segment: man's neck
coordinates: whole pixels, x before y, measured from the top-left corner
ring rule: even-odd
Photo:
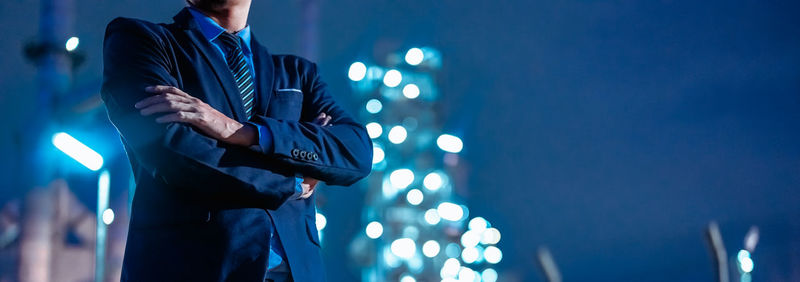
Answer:
[[[229,3],[224,6],[212,7],[207,7],[202,5],[194,5],[194,7],[216,22],[227,31],[233,33],[237,32],[243,29],[247,26],[247,20],[251,1],[229,1],[232,2],[238,2],[236,3]]]

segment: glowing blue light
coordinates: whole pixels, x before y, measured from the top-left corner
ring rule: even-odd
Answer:
[[[431,258],[437,256],[440,251],[440,247],[439,243],[433,240],[428,240],[430,241],[425,242],[422,247],[422,251],[425,256]]]
[[[366,227],[366,230],[365,230],[368,237],[374,239],[378,238],[382,235],[383,231],[383,227],[382,224],[376,221],[372,221],[374,222],[370,222]]]
[[[414,174],[411,170],[403,168],[405,169],[400,169],[393,171],[390,175],[390,181],[393,187],[403,189],[409,186],[414,180]]]
[[[437,210],[435,209],[430,209],[426,211],[424,215],[424,219],[428,224],[433,225],[434,225],[440,222],[440,217]]]
[[[404,142],[407,137],[407,132],[405,128],[402,126],[398,125],[391,128],[388,135],[389,141],[395,144],[399,144],[403,142]]]
[[[464,215],[464,212],[461,206],[448,202],[444,202],[439,204],[437,208],[437,212],[443,219],[451,221],[456,221],[461,220]]]
[[[103,160],[102,156],[90,148],[68,134],[61,132],[54,135],[52,139],[54,146],[92,171],[97,171],[103,166]]]
[[[483,271],[481,275],[481,276],[484,282],[496,282],[498,277],[498,273],[494,269],[490,268],[488,268],[484,270]]]
[[[480,233],[487,229],[488,225],[488,223],[484,218],[480,217],[476,217],[469,221],[468,226],[469,230],[474,230]]]
[[[412,48],[407,51],[407,52],[405,56],[405,61],[410,65],[415,66],[420,64],[424,59],[424,55],[423,51],[419,48]]]
[[[408,84],[403,88],[402,92],[405,97],[409,99],[413,99],[418,97],[420,93],[420,90],[418,86],[414,84]]]
[[[385,73],[383,80],[383,83],[388,87],[395,87],[399,85],[402,81],[402,75],[398,70],[392,69]]]
[[[462,266],[459,271],[458,274],[458,281],[470,281],[468,282],[474,281],[476,274],[473,270],[467,267]]]
[[[65,45],[65,49],[70,52],[75,50],[78,47],[79,43],[79,38],[77,37],[71,37],[66,41]]]
[[[461,250],[461,249],[458,244],[454,243],[449,243],[445,248],[445,255],[450,258],[456,258],[460,256]]]
[[[737,255],[737,258],[739,263],[740,269],[745,273],[749,273],[753,271],[754,265],[753,261],[748,250],[740,250]]]
[[[423,180],[423,186],[427,189],[431,191],[435,191],[442,187],[444,181],[442,175],[436,172],[432,172],[425,176]]]
[[[468,264],[473,263],[478,260],[479,254],[478,249],[474,247],[467,247],[462,250],[461,257],[464,262]]]
[[[450,258],[445,261],[441,270],[440,274],[442,278],[455,278],[460,270],[461,266],[460,262],[456,259],[454,258]]]
[[[400,282],[416,282],[416,279],[414,277],[407,275],[403,276],[400,280]]]
[[[497,244],[501,238],[501,235],[498,229],[494,228],[489,228],[484,231],[481,239],[481,243],[486,244]]]
[[[378,146],[373,146],[373,160],[372,162],[373,164],[377,164],[384,160],[385,156],[385,153],[383,149]]]
[[[371,99],[367,101],[366,106],[365,105],[366,109],[369,113],[375,114],[381,111],[383,106],[382,107],[382,103],[379,100],[375,99]]]
[[[354,62],[350,67],[348,73],[348,77],[353,81],[359,81],[363,80],[366,75],[367,69],[365,65],[361,62]]]
[[[326,217],[322,214],[320,213],[316,213],[316,224],[317,230],[321,231],[322,230],[326,227],[327,223]]]
[[[368,134],[370,138],[374,139],[380,137],[380,136],[383,132],[383,130],[382,126],[378,123],[374,122],[371,122],[365,125]]]
[[[447,134],[441,134],[437,139],[437,144],[439,148],[447,152],[456,153],[460,152],[463,148],[463,143],[461,139],[455,136]]]
[[[392,242],[390,247],[393,254],[400,258],[409,259],[415,255],[416,251],[416,246],[414,240],[407,238],[400,238]]]
[[[410,204],[415,206],[420,204],[423,201],[424,197],[423,193],[420,190],[416,189],[411,189],[407,194],[407,200]]]
[[[502,253],[499,248],[498,248],[494,246],[488,246],[484,251],[484,257],[488,263],[495,264],[499,263],[501,261],[502,257]]]

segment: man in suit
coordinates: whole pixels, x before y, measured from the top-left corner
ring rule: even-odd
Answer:
[[[295,56],[270,54],[253,36],[247,23],[251,0],[190,0],[189,6],[178,13],[171,24],[157,24],[135,19],[117,18],[107,25],[104,46],[104,78],[101,93],[111,121],[117,128],[133,169],[137,187],[133,202],[130,228],[123,265],[122,281],[324,281],[315,220],[314,189],[318,180],[334,185],[350,185],[366,176],[371,169],[372,145],[365,129],[334,101],[320,77],[316,64]]]

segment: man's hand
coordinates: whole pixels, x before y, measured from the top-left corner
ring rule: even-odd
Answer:
[[[147,92],[158,94],[139,101],[135,105],[142,115],[147,116],[157,113],[170,113],[155,119],[157,123],[180,122],[190,124],[209,136],[220,141],[236,145],[247,146],[254,145],[257,141],[257,130],[254,126],[242,124],[226,116],[207,104],[175,87],[158,85],[145,88]]]
[[[300,199],[305,199],[310,197],[314,193],[318,180],[310,177],[305,177],[301,185],[303,192],[300,197]],[[321,126],[331,126],[330,122],[333,118],[325,113],[321,113],[312,123],[317,124]]]

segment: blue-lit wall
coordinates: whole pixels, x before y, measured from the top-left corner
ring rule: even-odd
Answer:
[[[800,109],[800,1],[385,1],[327,0],[321,6],[319,59],[325,78],[342,101],[348,102],[347,66],[355,59],[380,57],[387,52],[418,45],[431,45],[441,50],[444,59],[440,83],[446,131],[459,134],[464,140],[463,158],[468,162],[470,186],[460,188],[472,213],[486,217],[503,232],[504,259],[499,267],[501,278],[523,281],[542,279],[533,263],[536,246],[547,244],[568,281],[712,281],[711,257],[703,240],[703,228],[709,220],[718,220],[731,256],[741,247],[744,234],[752,224],[761,227],[761,241],[752,256],[755,263],[753,281],[800,280],[800,191]],[[11,0],[0,3],[0,42],[1,132],[17,132],[24,129],[24,113],[32,110],[35,90],[35,69],[21,58],[22,42],[36,36],[38,1]],[[77,1],[76,34],[89,57],[75,75],[77,84],[95,82],[101,74],[101,45],[105,23],[117,16],[141,17],[165,22],[183,5],[183,1],[85,1]],[[347,243],[359,229],[362,197],[358,188],[326,190],[328,224],[325,230],[327,267],[330,281],[350,281],[360,277],[346,259]],[[276,53],[299,52],[299,1],[256,1],[250,15],[255,34]],[[0,134],[0,153],[1,201],[17,195],[14,134]]]

